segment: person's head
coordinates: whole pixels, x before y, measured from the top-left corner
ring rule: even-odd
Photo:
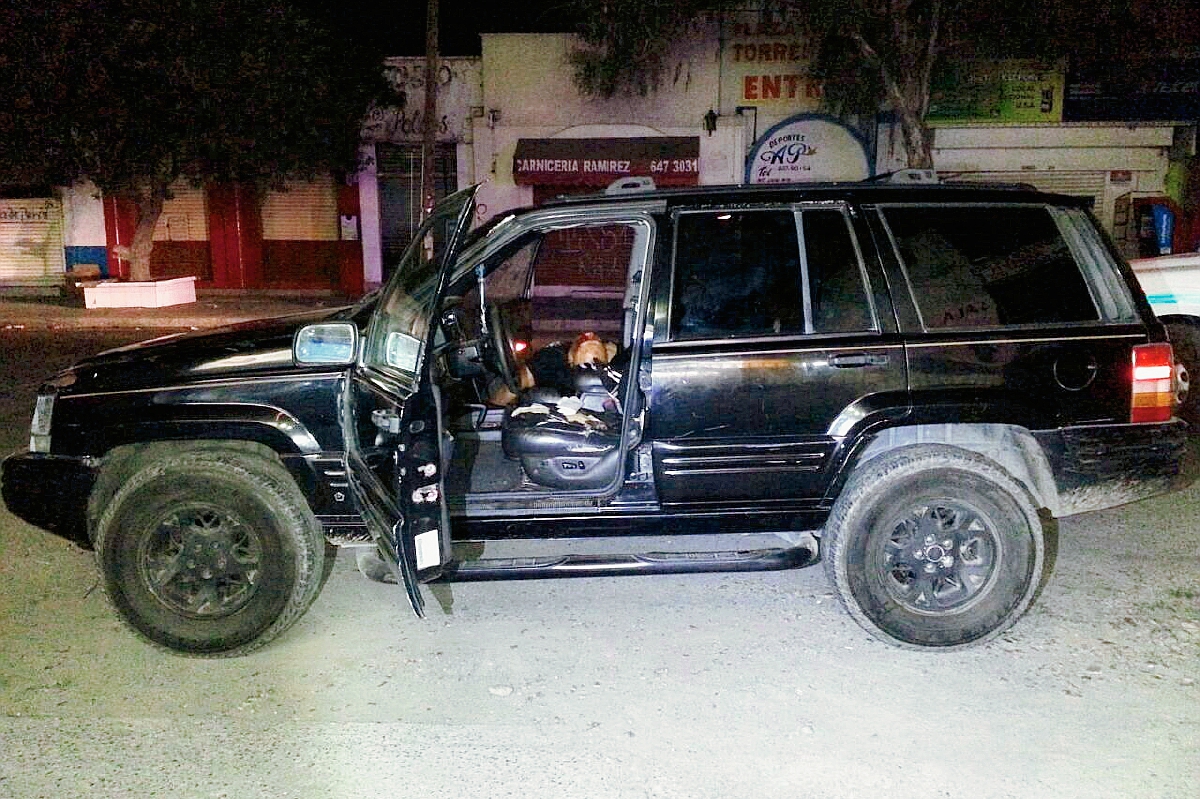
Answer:
[[[572,367],[577,367],[587,364],[607,364],[616,356],[617,346],[614,342],[606,342],[602,340],[593,332],[587,332],[580,335],[573,343],[568,352],[568,361]]]

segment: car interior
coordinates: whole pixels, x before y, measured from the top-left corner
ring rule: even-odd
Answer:
[[[495,253],[452,286],[441,310],[435,368],[445,407],[446,431],[453,444],[447,467],[446,489],[452,506],[478,498],[524,497],[566,491],[592,495],[613,492],[620,483],[627,452],[640,441],[642,403],[633,375],[633,343],[636,337],[646,235],[643,225],[612,223],[529,231]]]

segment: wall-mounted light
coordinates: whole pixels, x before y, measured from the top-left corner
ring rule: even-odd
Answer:
[[[738,116],[744,116],[747,112],[751,112],[753,116],[752,141],[757,142],[757,134],[758,108],[755,106],[736,106],[735,111]]]
[[[704,115],[703,120],[704,127],[710,137],[716,129],[719,115],[715,110],[710,108],[710,110]]]
[[[494,129],[500,121],[501,115],[501,110],[493,108],[487,111],[487,124],[490,129]]]

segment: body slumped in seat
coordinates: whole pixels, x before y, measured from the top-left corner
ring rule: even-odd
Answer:
[[[621,463],[621,439],[622,415],[619,399],[623,376],[609,363],[617,346],[597,339],[593,334],[584,334],[568,348],[560,344],[546,345],[529,362],[534,385],[524,390],[515,406],[509,409],[503,424],[502,442],[505,455],[519,461],[531,481],[551,488],[588,490],[604,488],[614,479]]]

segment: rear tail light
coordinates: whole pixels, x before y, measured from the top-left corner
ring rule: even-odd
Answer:
[[[1136,345],[1132,352],[1133,369],[1132,373],[1131,422],[1136,423],[1169,421],[1173,415],[1175,396],[1173,383],[1174,375],[1174,361],[1171,345],[1166,343]]]

